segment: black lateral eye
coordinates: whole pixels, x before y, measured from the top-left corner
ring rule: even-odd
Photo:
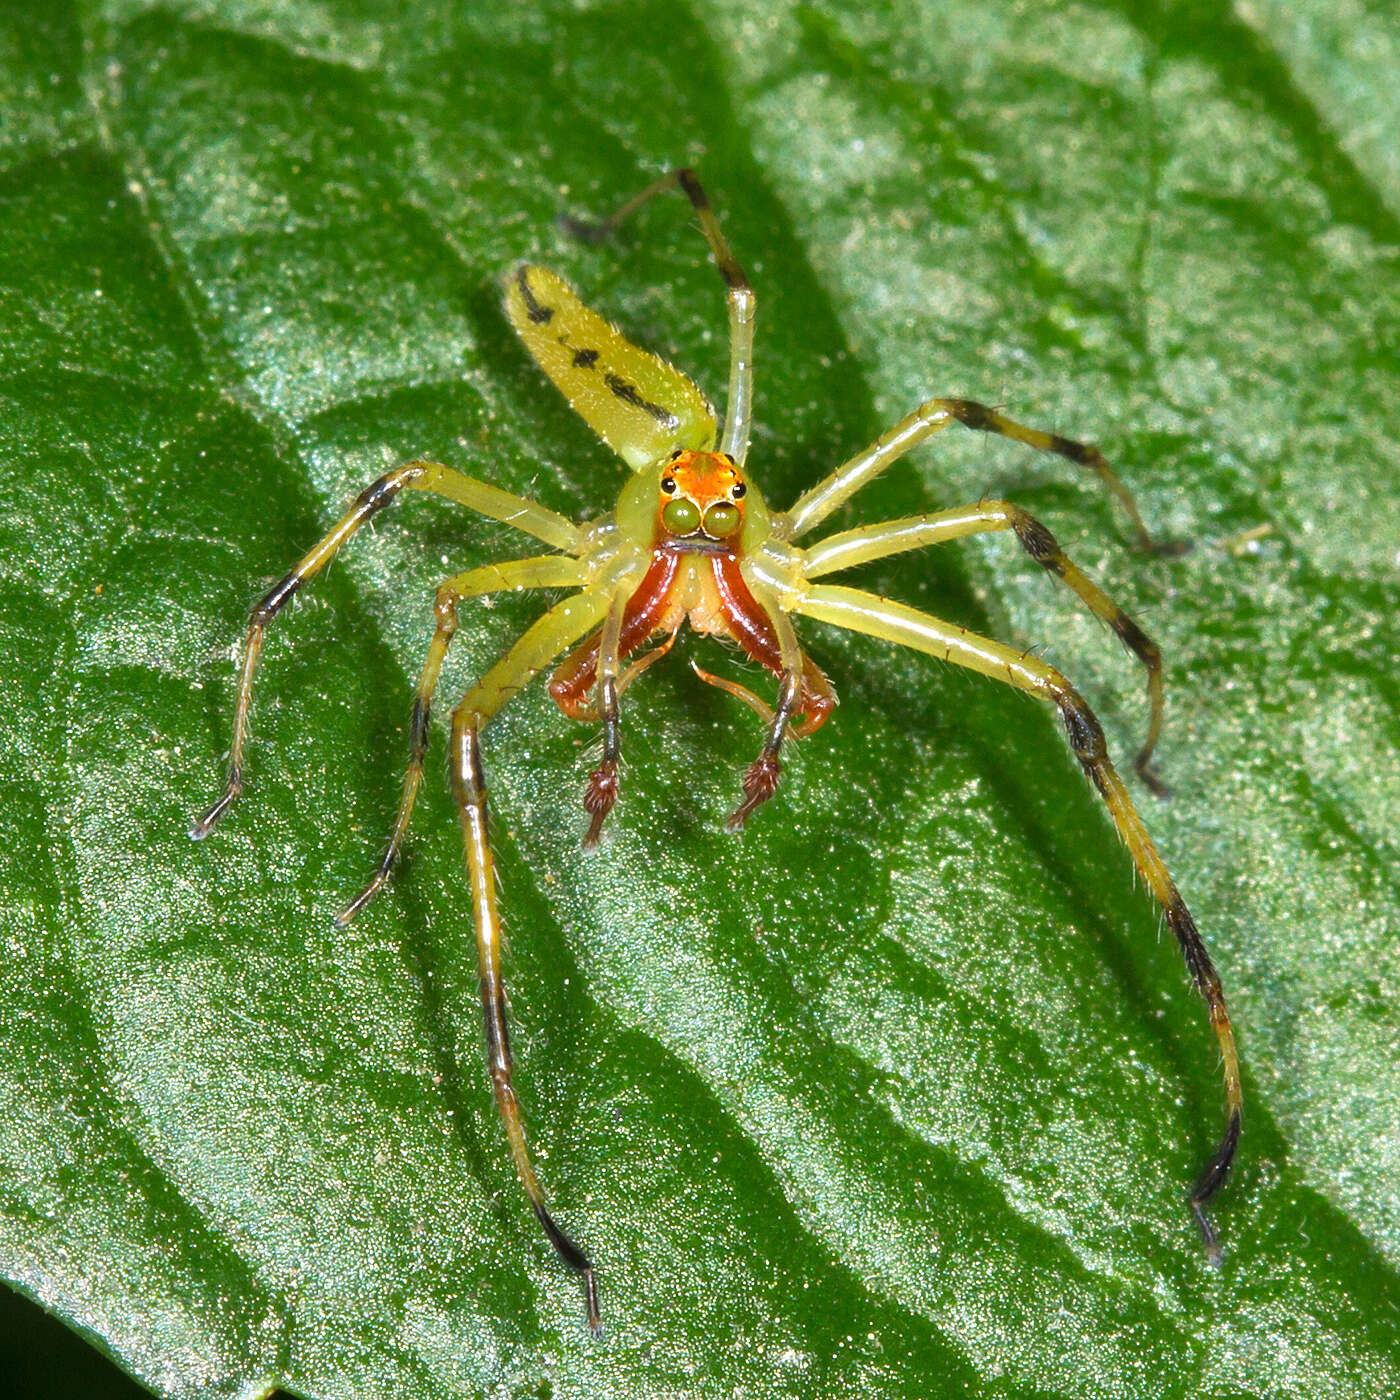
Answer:
[[[677,488],[677,484],[674,479],[668,476],[661,479],[660,486],[661,490],[668,495],[674,493]]]
[[[669,460],[674,461],[680,458],[683,454],[684,449],[676,448],[670,455]]]
[[[741,499],[745,496],[747,489],[746,484],[742,482],[738,482],[731,487],[730,494],[731,498],[735,500]]]

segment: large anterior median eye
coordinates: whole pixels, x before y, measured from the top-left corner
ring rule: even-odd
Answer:
[[[710,506],[704,514],[704,528],[707,534],[716,538],[724,538],[734,533],[740,526],[740,510],[730,503],[721,502]]]
[[[687,499],[682,498],[670,501],[664,507],[661,514],[662,523],[669,532],[678,536],[685,536],[693,533],[699,528],[701,519],[699,510],[695,503]]]

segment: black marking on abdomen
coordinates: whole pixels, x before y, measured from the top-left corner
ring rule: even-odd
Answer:
[[[572,361],[573,366],[577,368],[593,368],[599,356],[599,352],[595,349],[580,349],[575,352]]]
[[[628,382],[615,373],[605,374],[605,383],[613,395],[629,405],[639,408],[651,416],[664,427],[673,428],[679,426],[679,420],[665,407],[645,399],[635,385]]]
[[[528,319],[534,324],[543,324],[549,322],[554,314],[554,309],[544,305],[537,300],[529,284],[527,267],[521,266],[517,273],[517,283],[525,306]]]

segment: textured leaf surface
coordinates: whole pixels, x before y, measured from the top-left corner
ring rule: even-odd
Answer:
[[[6,723],[0,731],[0,1275],[78,1328],[157,1394],[439,1397],[459,1394],[1116,1397],[1387,1397],[1400,1391],[1400,953],[1397,949],[1400,188],[1394,18],[1315,4],[1073,6],[673,4],[479,8],[471,5],[65,2],[0,8],[0,638]],[[497,303],[498,274],[525,255],[561,269],[603,310],[719,392],[724,373],[721,289],[680,201],[650,208],[612,249],[571,247],[553,224],[560,207],[599,212],[675,161],[697,161],[760,295],[758,427],[752,463],[779,504],[931,392],[967,393],[1106,447],[1158,529],[1196,543],[1179,559],[1134,556],[1107,501],[1067,469],[973,436],[942,437],[847,508],[850,521],[1013,493],[1154,632],[1169,659],[1168,802],[1145,811],[1218,959],[1241,1032],[1249,1110],[1238,1172],[1217,1213],[1230,1255],[1212,1271],[1186,1217],[1182,1193],[1220,1129],[1219,1081],[1204,1017],[1050,715],[989,683],[814,626],[808,639],[844,697],[833,723],[793,758],[784,794],[739,840],[718,831],[758,737],[752,715],[670,662],[627,695],[625,799],[602,852],[578,852],[588,734],[529,692],[491,734],[521,1095],[554,1203],[597,1258],[609,1333],[599,1344],[518,1195],[479,1062],[475,975],[455,824],[438,765],[393,891],[345,934],[329,918],[366,875],[390,819],[434,579],[522,547],[508,532],[422,499],[399,506],[278,626],[258,692],[249,794],[216,838],[192,848],[184,828],[218,785],[244,610],[378,470],[429,453],[574,515],[607,508],[623,476],[514,343]],[[1051,656],[1099,706],[1116,752],[1128,753],[1145,717],[1130,663],[1004,539],[871,567],[864,582]],[[515,599],[481,611],[459,640],[450,689],[487,664],[532,613]]]

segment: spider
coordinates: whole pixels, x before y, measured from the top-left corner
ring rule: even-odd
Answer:
[[[585,1251],[554,1221],[533,1166],[515,1093],[502,974],[502,936],[480,740],[485,725],[536,674],[557,662],[548,690],[565,715],[602,726],[602,754],[585,790],[585,848],[594,846],[619,793],[620,697],[629,685],[669,650],[682,625],[732,640],[778,679],[776,703],[696,668],[700,677],[745,701],[763,718],[766,738],[743,778],[743,798],[726,822],[735,831],[777,791],[784,741],[814,733],[837,704],[834,690],[799,641],[793,618],[806,616],[929,654],[1038,696],[1057,707],[1073,752],[1096,790],[1180,947],[1220,1045],[1228,1126],[1190,1193],[1189,1204],[1213,1262],[1222,1254],[1205,1206],[1226,1178],[1239,1138],[1243,1105],[1238,1060],[1220,981],[1195,924],[1108,753],[1100,723],[1075,688],[1045,661],[880,595],[818,580],[858,564],[980,533],[1010,530],[1035,562],[1067,585],[1134,653],[1145,668],[1151,721],[1134,768],[1151,790],[1164,791],[1149,765],[1160,731],[1163,701],[1161,652],[1133,620],[1067,558],[1048,529],[1018,506],[999,500],[860,526],[801,546],[798,542],[895,461],[951,423],[1007,437],[1092,470],[1120,504],[1142,549],[1158,550],[1126,489],[1097,448],[1017,423],[965,398],[931,398],[781,511],[768,507],[747,468],[752,402],[755,298],[694,171],[676,168],[600,222],[561,221],[576,236],[599,242],[652,197],[677,188],[690,202],[726,286],[730,342],[728,396],[722,424],[697,384],[586,307],[566,282],[546,269],[522,262],[505,279],[505,312],[531,355],[597,435],[633,469],[611,514],[578,525],[540,504],[428,460],[412,460],[372,482],[337,523],[256,606],[250,618],[237,690],[226,789],[189,831],[203,839],[242,792],[251,691],[267,625],[362,526],[406,488],[437,493],[540,540],[549,552],[471,568],[438,585],[434,630],[411,707],[409,763],[392,835],[369,884],[335,919],[343,928],[387,882],[402,845],[423,776],[434,690],[464,601],[503,590],[573,589],[528,628],[453,710],[450,727],[451,781],[464,838],[491,1083],[518,1177],[553,1250],[583,1280],[588,1327],[601,1331],[594,1268]]]

